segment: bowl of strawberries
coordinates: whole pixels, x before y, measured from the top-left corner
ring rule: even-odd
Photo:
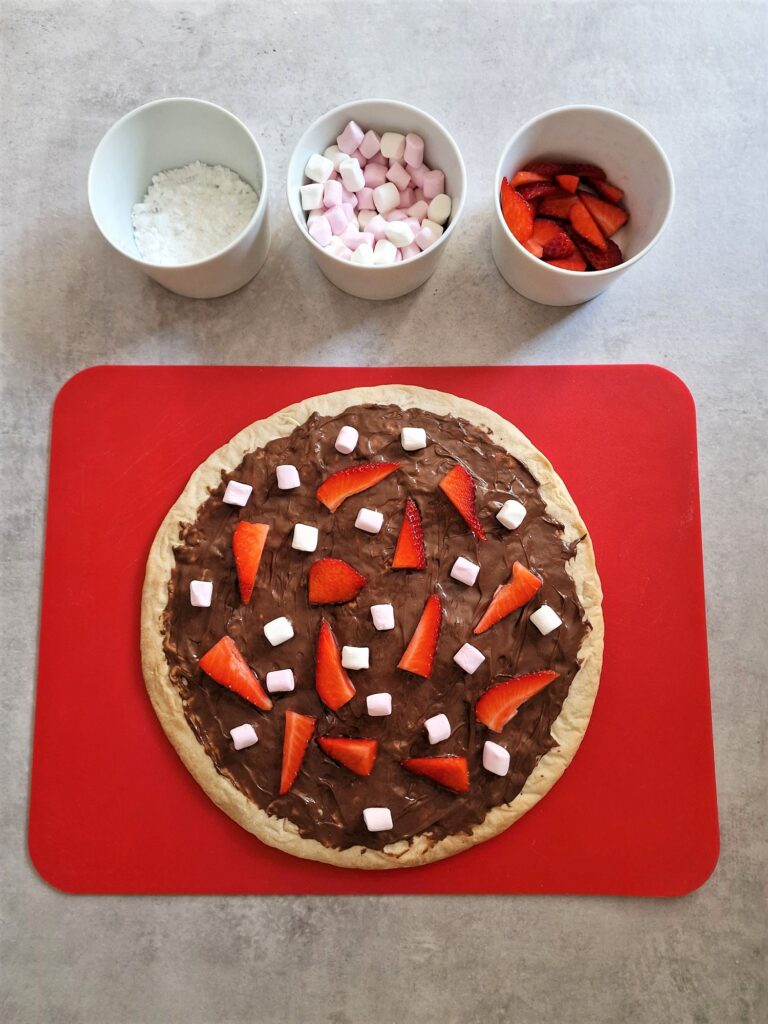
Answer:
[[[674,181],[669,161],[655,138],[633,119],[603,106],[570,106],[547,111],[525,124],[507,144],[497,167],[494,192],[495,212],[492,230],[492,252],[499,271],[510,286],[529,299],[548,305],[575,305],[595,297],[642,258],[658,240],[670,216],[674,200]]]

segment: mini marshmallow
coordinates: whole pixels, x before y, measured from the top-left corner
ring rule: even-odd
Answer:
[[[367,231],[373,234],[375,241],[379,241],[385,237],[387,222],[381,215],[377,213],[374,218],[369,221],[366,227]]]
[[[350,155],[359,147],[365,136],[359,125],[352,119],[337,138],[337,144],[342,152]]]
[[[368,161],[366,157],[362,153],[358,148],[352,155],[353,159],[357,160],[358,164],[360,165],[361,169],[365,167]]]
[[[424,176],[430,169],[423,163],[417,167],[406,162],[406,169],[410,176],[415,187],[421,189],[423,185],[423,180]]]
[[[391,604],[380,604],[371,606],[371,615],[374,626],[378,631],[393,630],[395,626],[394,609]]]
[[[398,248],[396,251],[395,258],[395,263],[402,262],[403,257],[402,256],[402,250]]]
[[[391,182],[386,182],[373,189],[373,196],[375,207],[380,214],[385,214],[397,208],[399,201],[399,195],[397,187]]]
[[[408,217],[404,210],[399,208],[389,211],[385,216],[385,220],[389,222],[407,222]]]
[[[349,221],[349,218],[344,211],[343,206],[339,205],[328,209],[326,213],[325,218],[333,235],[340,235],[345,229]]]
[[[399,133],[391,132],[386,132],[381,135],[380,142],[380,149],[382,156],[389,160],[401,161],[403,157],[405,149],[405,136]]]
[[[370,668],[370,651],[368,647],[358,647],[346,645],[342,647],[341,656],[342,667],[351,670],[363,670]]]
[[[388,167],[388,161],[382,154],[380,150],[374,157],[369,158],[369,163],[379,164],[383,166]]]
[[[502,777],[507,775],[510,767],[510,755],[508,751],[493,741],[487,740],[484,745],[482,762],[485,769],[494,774]]]
[[[423,190],[419,187],[414,188],[415,202],[427,202],[424,195]]]
[[[355,193],[347,189],[342,182],[342,207],[348,204],[354,209],[357,205],[357,197]],[[351,216],[351,211],[348,211],[348,217]]]
[[[358,215],[359,229],[364,232],[369,224],[376,216],[380,216],[375,212],[372,201],[372,190],[363,189],[359,194],[361,197],[365,191],[371,192],[371,207],[369,210],[365,205],[360,207],[361,211]]]
[[[426,249],[436,241],[438,236],[428,228],[422,227],[416,234],[414,237],[414,242],[418,247],[422,251]]]
[[[365,185],[373,189],[385,183],[387,179],[387,168],[383,165],[369,161],[364,170],[364,177]]]
[[[374,262],[374,251],[372,245],[365,243],[361,243],[353,253],[351,258],[351,262],[363,266],[373,266]]]
[[[398,247],[409,245],[414,241],[414,235],[410,227],[403,221],[398,220],[396,221],[388,222],[385,231],[386,238],[394,245]]]
[[[387,692],[381,692],[375,694],[367,695],[366,702],[367,714],[372,717],[381,717],[390,715],[392,712],[392,701],[391,694]]]
[[[292,692],[295,688],[295,680],[293,671],[289,668],[267,672],[265,682],[268,693]]]
[[[384,518],[381,512],[365,508],[361,508],[358,513],[354,525],[359,529],[370,534],[378,534],[382,527]]]
[[[444,172],[437,170],[429,170],[423,176],[423,184],[420,186],[423,190],[425,199],[431,200],[440,194],[444,192],[445,184]]]
[[[354,451],[359,439],[359,434],[355,427],[344,425],[340,430],[335,442],[335,446],[336,450],[343,454],[349,454]]]
[[[434,744],[441,742],[449,738],[451,734],[451,728],[449,720],[445,714],[439,714],[426,720],[424,724],[427,732],[429,743]]]
[[[230,735],[234,745],[235,750],[242,750],[254,745],[258,742],[258,737],[252,725],[247,723],[230,729]]]
[[[425,200],[421,200],[413,203],[406,211],[407,215],[413,218],[419,222],[426,218],[428,213],[428,205]]]
[[[408,133],[405,137],[404,156],[405,162],[410,165],[417,168],[423,164],[424,145],[424,141],[419,135],[412,133]]]
[[[212,602],[213,583],[209,581],[197,580],[191,580],[189,589],[190,603],[193,607],[210,607]]]
[[[347,156],[347,154],[341,151],[337,145],[332,145],[324,150],[323,155],[326,159],[330,159],[334,166],[335,171],[337,171],[340,164]]]
[[[330,243],[327,247],[327,251],[336,257],[347,260],[351,260],[352,253],[352,249],[347,246],[342,240],[342,236],[333,236]],[[354,229],[354,225],[347,225]]]
[[[403,427],[401,430],[401,446],[406,451],[413,451],[425,448],[427,445],[426,429],[415,427]]]
[[[324,188],[324,184],[316,184],[311,184],[300,186],[301,204],[304,211],[310,211],[321,206],[323,202]]]
[[[305,176],[315,183],[324,183],[329,177],[335,168],[333,161],[318,153],[311,155],[305,167]]]
[[[420,254],[421,251],[418,245],[414,243],[404,247],[400,250],[402,254],[403,259],[407,259]]]
[[[277,485],[280,490],[288,490],[300,486],[300,478],[299,473],[296,467],[289,464],[277,466],[276,473]]]
[[[405,222],[410,228],[414,235],[420,230],[420,224],[416,219],[411,217],[407,215]]]
[[[323,205],[327,208],[340,205],[342,201],[342,184],[337,180],[329,180],[325,182],[323,190]]]
[[[322,208],[316,208],[308,212],[307,222],[308,228],[315,221],[319,218],[324,216],[326,211],[324,207]]]
[[[305,552],[314,552],[317,548],[319,532],[316,527],[304,524],[297,523],[294,527],[291,545],[294,550]]]
[[[309,233],[321,246],[325,247],[329,244],[333,237],[333,229],[328,217],[323,215],[314,220],[309,226]],[[337,206],[328,212],[333,212],[339,209]]]
[[[339,168],[339,171],[344,187],[351,192],[355,192],[362,188],[365,184],[365,180],[362,168],[356,159],[351,158],[342,162]]]
[[[409,174],[403,165],[396,161],[391,164],[386,175],[388,181],[394,183],[399,191],[403,191],[410,185],[411,179]]]
[[[291,623],[286,617],[282,616],[264,624],[263,630],[265,637],[272,646],[277,646],[285,642],[294,636],[294,631]]]
[[[450,216],[452,205],[450,197],[444,193],[441,193],[433,198],[429,204],[428,211],[428,216],[430,220],[440,225],[444,225],[448,220]]]
[[[451,578],[463,583],[468,586],[473,586],[477,578],[480,567],[466,558],[460,556],[455,560],[450,573]]]
[[[376,132],[372,130],[368,130],[365,134],[358,148],[365,158],[369,160],[374,157],[380,152],[380,139]]]
[[[443,226],[432,220],[427,217],[422,220],[421,225],[422,229],[426,229],[432,231],[436,237],[440,237],[443,234],[444,230]]]
[[[466,642],[454,656],[453,660],[468,674],[473,674],[486,658],[477,648]]]
[[[363,810],[364,821],[368,831],[373,832],[392,830],[393,826],[391,811],[387,807],[368,807]]]
[[[372,246],[374,242],[373,234],[359,231],[351,222],[340,237],[342,242],[353,251],[357,249],[360,244],[367,244]]]
[[[245,506],[253,490],[252,486],[248,485],[233,480],[229,480],[222,499],[223,503],[239,506]]]
[[[375,211],[375,205],[373,199],[373,190],[365,184],[356,194],[358,201],[357,211]]]
[[[545,636],[562,625],[562,620],[554,610],[549,606],[545,604],[530,615],[530,622],[538,629],[541,634]]]
[[[398,251],[395,245],[386,239],[377,240],[374,250],[374,265],[389,265],[395,263]]]
[[[516,529],[522,522],[526,514],[526,508],[519,501],[511,499],[506,501],[496,515],[498,521],[509,530]]]

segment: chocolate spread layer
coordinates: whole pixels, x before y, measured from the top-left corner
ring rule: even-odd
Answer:
[[[312,416],[290,435],[249,454],[201,506],[196,522],[182,528],[165,618],[165,649],[172,679],[182,695],[186,719],[219,772],[262,809],[296,823],[302,835],[339,850],[357,844],[379,849],[394,841],[426,832],[436,840],[473,828],[495,806],[513,800],[543,754],[555,745],[550,732],[578,668],[577,653],[588,628],[566,565],[574,552],[563,543],[561,525],[548,517],[535,480],[522,464],[493,442],[481,427],[421,410],[369,405],[350,408],[338,417]],[[312,741],[292,790],[278,796],[286,709],[317,717],[316,735],[376,738],[380,747],[372,775],[363,779],[331,760]],[[294,693],[273,695],[274,710],[264,713],[208,678],[198,667],[198,659],[226,633],[232,637],[263,683],[268,671],[292,667],[297,682]],[[313,688],[316,633],[323,615],[330,621],[339,644],[370,647],[371,669],[348,673],[358,692],[336,713],[324,707]],[[560,677],[524,705],[499,735],[475,722],[474,701],[499,677],[543,669],[554,669]],[[310,607],[307,600],[307,572],[315,560],[330,556],[345,559],[369,579],[356,600],[340,606]],[[331,472],[369,458],[401,462],[400,469],[369,490],[347,499],[333,515],[315,499],[315,489]],[[429,596],[436,591],[443,598],[444,614],[432,679],[419,679],[396,668]],[[515,559],[540,572],[545,583],[530,603],[476,638],[471,632],[499,584],[508,582]],[[240,519],[271,525],[251,604],[240,601],[231,546],[232,532]],[[470,765],[471,792],[459,795],[404,770],[399,762],[407,756],[466,755]],[[425,571],[389,569],[408,494],[417,500],[422,516],[428,563]],[[457,462],[466,466],[476,481],[478,514],[489,539],[478,542],[437,484]],[[490,737],[511,753],[510,773],[502,779],[482,769],[482,747]],[[525,504],[527,515],[519,529],[508,532],[494,516],[510,495]],[[283,614],[293,622],[295,637],[274,649],[264,637],[263,624]],[[392,832],[368,833],[361,814],[368,805],[390,807],[394,825]],[[295,523],[314,525],[320,530],[317,552],[308,555],[290,548]],[[543,602],[551,605],[563,620],[563,626],[544,638],[528,619]],[[465,675],[452,656],[468,640],[487,656],[475,675]],[[451,566],[460,554],[481,566],[477,582],[472,588],[450,578]],[[423,721],[443,711],[453,727],[449,740],[429,745]],[[229,478],[253,485],[252,497],[243,509],[221,503]],[[352,525],[361,506],[382,511],[385,525],[377,536],[366,534]],[[189,604],[189,584],[194,578],[213,581],[212,607],[196,609]],[[404,425],[424,427],[429,441],[425,450],[403,452],[399,432]],[[337,453],[333,442],[344,423],[357,427],[361,439],[352,457]],[[260,742],[249,749],[235,751],[228,731],[246,722],[254,724]],[[370,606],[389,602],[395,607],[395,630],[378,632],[371,621]],[[382,690],[392,693],[392,716],[368,717],[365,696]],[[299,489],[279,491],[274,470],[281,463],[295,464],[302,478]]]

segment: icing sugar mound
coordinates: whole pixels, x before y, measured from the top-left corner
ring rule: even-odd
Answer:
[[[253,188],[231,169],[220,165],[213,166],[196,161],[186,166],[163,171],[155,175],[142,202],[133,205],[132,216],[135,243],[142,258],[155,264],[171,265],[191,262],[207,258],[224,248],[244,229],[256,208],[259,198]]]

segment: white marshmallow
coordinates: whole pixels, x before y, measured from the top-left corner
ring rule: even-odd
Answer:
[[[267,672],[265,681],[268,693],[292,692],[295,687],[295,680],[293,671],[289,668]]]
[[[370,649],[366,647],[345,646],[342,647],[341,658],[343,668],[351,670],[363,670],[370,668]]]
[[[459,555],[454,563],[450,573],[452,578],[469,586],[473,586],[477,578],[480,566]]]
[[[258,741],[258,737],[252,725],[247,723],[230,729],[230,734],[233,741],[234,747],[237,751],[255,745]]]
[[[373,218],[377,215],[375,210],[362,210],[358,215],[358,222],[360,230],[364,231],[367,226]]]
[[[336,450],[343,454],[349,454],[355,450],[358,441],[359,435],[358,431],[353,427],[345,424],[340,430],[335,442],[335,446]]]
[[[343,184],[350,192],[354,192],[358,191],[364,187],[365,181],[362,169],[357,158],[347,158],[339,165],[339,171]]]
[[[371,613],[373,624],[378,631],[391,630],[395,625],[394,610],[392,604],[381,604],[371,606]]]
[[[485,769],[494,774],[500,776],[507,776],[510,765],[510,755],[508,751],[493,741],[487,740],[484,745],[482,762]]]
[[[300,478],[297,468],[292,465],[289,464],[285,465],[279,465],[276,469],[276,473],[277,485],[279,489],[284,490],[292,489],[300,485]]]
[[[397,247],[403,247],[409,245],[413,242],[414,236],[412,229],[406,222],[400,220],[388,222],[385,228],[385,237]]]
[[[189,590],[190,602],[193,607],[210,607],[212,600],[213,583],[209,581],[195,580],[191,580]]]
[[[396,260],[398,248],[386,239],[381,239],[376,244],[374,251],[374,265],[392,265]]]
[[[426,720],[424,724],[427,732],[430,744],[435,744],[443,741],[449,738],[451,734],[451,728],[449,720],[445,714],[439,714]]]
[[[347,154],[341,151],[338,145],[333,145],[326,148],[323,153],[324,157],[332,162],[335,170],[338,171],[342,161],[347,159]]]
[[[291,546],[295,550],[306,552],[314,552],[317,548],[319,532],[316,527],[309,525],[297,523],[294,527]]]
[[[364,508],[359,509],[355,522],[355,527],[370,534],[378,534],[382,528],[384,516],[381,512]]]
[[[301,203],[303,211],[311,211],[322,206],[324,188],[322,184],[309,184],[300,186]]]
[[[362,242],[353,253],[351,258],[351,262],[364,266],[372,266],[374,263],[374,248],[368,243]]]
[[[518,500],[507,500],[502,506],[496,516],[498,521],[509,530],[516,529],[522,522],[526,514],[526,509]]]
[[[285,642],[294,636],[294,630],[289,620],[285,617],[281,616],[265,624],[263,628],[264,634],[266,638],[272,646],[277,646]]]
[[[377,211],[383,215],[388,213],[398,207],[400,199],[397,187],[391,182],[386,182],[373,189],[373,200]]]
[[[562,625],[562,620],[554,610],[549,606],[545,604],[530,615],[530,622],[538,629],[541,634],[545,636]]]
[[[245,506],[252,492],[252,486],[232,480],[227,484],[222,500],[224,503],[239,506]]]
[[[429,220],[439,225],[444,225],[450,217],[452,205],[451,199],[446,193],[440,193],[431,200],[428,207],[428,216]]]
[[[382,692],[374,694],[368,695],[366,699],[366,706],[368,715],[372,717],[378,717],[387,716],[392,713],[392,701],[391,694],[387,692]]]
[[[364,819],[367,829],[371,832],[385,831],[393,828],[393,822],[391,812],[387,807],[369,807],[364,809],[363,814]]]
[[[405,149],[405,135],[393,132],[386,132],[381,135],[380,142],[380,149],[382,156],[389,160],[401,161],[404,155]]]
[[[434,234],[435,238],[439,238],[444,233],[444,228],[438,223],[426,217],[421,221],[421,228],[430,230]]]
[[[413,451],[425,448],[427,444],[426,430],[422,428],[412,427],[403,427],[401,430],[401,446],[406,451]]]
[[[328,246],[326,247],[328,252],[340,258],[351,260],[352,253],[352,249],[346,245],[340,236],[333,236]]]
[[[486,658],[477,648],[466,642],[454,656],[453,660],[468,674],[473,674]]]
[[[305,168],[305,176],[313,182],[320,183],[324,183],[335,169],[334,162],[330,159],[316,152],[310,156]],[[314,203],[315,207],[321,203]]]

